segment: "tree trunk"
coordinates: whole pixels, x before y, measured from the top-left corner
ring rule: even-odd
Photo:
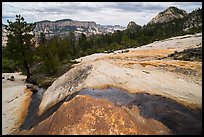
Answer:
[[[30,71],[27,60],[25,58],[25,53],[23,51],[22,55],[23,55],[24,66],[26,70],[27,76],[26,81],[30,78],[31,74],[30,75]]]
[[[26,81],[29,77],[30,79],[30,70],[27,62],[24,58],[24,66],[26,70],[27,74],[27,76]]]

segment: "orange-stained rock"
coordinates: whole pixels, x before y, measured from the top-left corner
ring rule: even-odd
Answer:
[[[170,130],[161,123],[153,119],[147,119],[140,115],[139,109],[135,106],[130,109],[124,106],[116,106],[112,103],[107,100],[101,99],[95,99],[88,96],[78,95],[75,98],[68,102],[64,102],[61,107],[48,118],[33,128],[30,132],[30,134],[171,134]]]
[[[15,87],[5,88],[3,90],[3,95],[2,108],[3,106],[2,113],[2,133],[3,135],[7,135],[12,134],[12,132],[16,131],[19,127],[24,121],[28,113],[28,108],[31,101],[32,92],[28,89],[27,89],[22,85],[18,86],[16,86],[16,88],[17,90],[13,92],[12,88],[14,89]],[[7,92],[9,93],[4,93]]]

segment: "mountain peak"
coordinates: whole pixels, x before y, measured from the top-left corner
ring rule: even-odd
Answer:
[[[134,21],[130,21],[128,24],[127,28],[133,27],[137,25]]]
[[[127,30],[129,28],[135,28],[140,26],[133,21],[130,21],[127,26]]]
[[[180,9],[176,8],[178,7],[172,6],[170,7],[169,7],[165,10],[161,12],[151,20],[148,24],[162,23],[171,21],[172,20],[185,17],[188,13],[184,10]]]

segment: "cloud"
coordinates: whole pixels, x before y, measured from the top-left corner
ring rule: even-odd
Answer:
[[[2,18],[9,19],[10,18],[14,18],[14,16],[12,15],[3,15]]]
[[[30,22],[34,22],[44,20],[50,20],[54,21],[55,20],[68,18],[70,19],[82,21],[88,20],[94,21],[98,24],[108,24],[112,25],[117,24],[125,26],[132,20],[141,25],[146,24],[149,20],[155,16],[160,12],[171,6],[176,6],[187,11],[187,12],[191,12],[192,10],[202,6],[202,2],[2,2],[2,20],[4,24],[7,19],[15,18],[15,14],[20,14],[25,17],[26,21]]]
[[[62,5],[51,5],[48,7],[49,6],[43,7],[41,8],[43,9],[39,9],[35,11],[38,12],[47,13],[51,13],[55,12],[53,13],[66,14],[64,13],[69,14],[75,14],[79,12],[94,12],[99,11],[99,9],[95,7],[81,5],[73,3],[66,3]]]
[[[161,10],[165,7],[159,4],[149,4],[148,6],[148,3],[144,3],[130,2],[126,3],[124,2],[120,2],[118,3],[117,3],[113,5],[112,5],[109,7],[114,8],[120,10],[124,12],[142,12],[156,10]]]
[[[193,10],[200,8],[202,8],[202,2],[174,2],[173,5],[179,8],[186,10],[187,12],[191,12]]]

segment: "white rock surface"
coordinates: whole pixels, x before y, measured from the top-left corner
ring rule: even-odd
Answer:
[[[22,123],[27,113],[28,106],[31,100],[30,100],[32,93],[31,91],[25,90],[26,86],[25,82],[22,80],[25,80],[26,76],[20,75],[20,73],[3,73],[2,76],[7,77],[13,76],[15,77],[15,81],[11,81],[4,79],[2,79],[2,133],[3,135],[10,134],[18,128]]]
[[[98,54],[94,54],[87,56],[76,59],[77,62],[88,62],[93,61],[101,57],[103,57],[108,55],[110,54],[104,53],[96,53]]]
[[[85,82],[84,86],[87,87],[103,88],[107,86],[112,86],[120,88],[128,91],[132,93],[147,92],[147,93],[161,95],[178,101],[178,102],[190,104],[195,104],[199,106],[200,108],[202,105],[202,87],[194,82],[190,82],[186,80],[177,78],[179,76],[178,75],[172,72],[168,72],[160,71],[151,67],[145,67],[145,68],[138,66],[140,65],[133,67],[135,68],[130,68],[118,66],[107,61],[98,61],[93,65],[94,67],[91,74],[88,77]]]
[[[194,47],[194,48],[198,46],[195,45],[200,45],[201,47],[202,43],[202,33],[199,33],[195,35],[187,35],[175,37],[167,39],[160,41],[156,41],[147,45],[137,48],[137,49],[141,50],[146,49],[174,49],[178,51],[182,51],[181,50]]]
[[[40,115],[43,113],[52,106],[59,102],[69,95],[79,90],[83,87],[82,85],[82,81],[86,78],[88,71],[92,68],[90,68],[91,66],[87,64],[83,65],[78,65],[73,68],[63,75],[56,80],[47,90],[44,94],[41,102],[39,108],[38,115]]]

